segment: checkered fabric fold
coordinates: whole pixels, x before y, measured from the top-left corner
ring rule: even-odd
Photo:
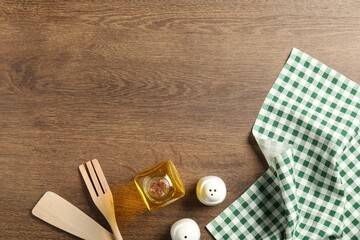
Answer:
[[[294,48],[290,56],[266,98],[262,106],[253,128],[253,134],[269,164],[269,169],[238,199],[207,225],[208,231],[217,239],[360,239],[360,124],[360,89],[359,85],[305,53]]]

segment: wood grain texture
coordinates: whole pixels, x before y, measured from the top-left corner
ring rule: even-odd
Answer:
[[[53,191],[71,202],[108,229],[107,222],[93,204],[78,171],[78,165],[94,158],[99,159],[114,195],[118,224],[125,240],[170,239],[169,229],[172,223],[181,218],[188,217],[195,219],[201,227],[202,239],[212,239],[204,226],[242,193],[264,172],[267,167],[250,135],[251,128],[263,101],[292,48],[297,47],[329,65],[359,83],[360,23],[360,4],[356,1],[237,1],[233,0],[213,1],[37,1],[0,1],[0,191],[1,239],[77,239],[42,222],[31,215],[31,209],[46,191]],[[132,182],[134,175],[161,161],[171,159],[178,169],[188,192],[182,200],[155,212],[147,212]],[[223,204],[213,207],[202,206],[195,197],[195,186],[198,179],[206,175],[217,175],[224,179],[228,188],[228,196]]]

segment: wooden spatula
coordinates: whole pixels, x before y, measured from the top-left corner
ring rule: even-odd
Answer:
[[[112,193],[103,172],[98,160],[94,159],[94,160],[86,162],[86,168],[84,164],[79,166],[79,169],[88,189],[93,201],[98,208],[107,220],[109,224],[112,229],[114,236],[115,240],[123,240],[122,236],[119,230],[116,219],[114,208],[114,202]]]
[[[32,211],[32,214],[48,223],[74,235],[82,239],[91,240],[113,240],[113,235],[92,219],[76,207],[70,203],[66,200],[54,193],[49,191],[44,194],[43,196],[35,206]]]

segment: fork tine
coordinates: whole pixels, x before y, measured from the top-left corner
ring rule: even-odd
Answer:
[[[112,194],[107,182],[100,165],[96,159],[87,162],[79,167],[81,173],[89,191],[94,202],[97,207],[107,220],[110,225],[114,235],[114,239],[119,240],[123,240],[117,224],[115,214],[114,207],[114,203]],[[98,191],[98,196],[96,196],[96,191]]]
[[[92,161],[88,161],[87,163],[86,161],[86,165],[91,178],[92,182],[94,185],[95,191],[96,191],[98,196],[102,195],[103,193],[103,191],[101,187],[97,176],[95,172],[94,168],[92,164]]]
[[[92,160],[92,162],[98,177],[101,185],[102,185],[104,192],[108,191],[110,189],[108,184],[101,167],[97,159],[93,159],[95,160]]]
[[[90,179],[87,172],[86,171],[85,167],[83,164],[79,166],[79,169],[85,183],[92,198],[94,201],[97,197],[97,196]]]

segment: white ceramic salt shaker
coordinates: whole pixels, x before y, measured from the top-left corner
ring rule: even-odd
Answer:
[[[200,240],[200,229],[197,223],[193,220],[189,218],[185,218],[180,220],[179,220],[173,224],[170,231],[171,237],[172,240]]]
[[[196,193],[199,200],[202,203],[209,206],[213,206],[219,204],[225,200],[227,192],[225,183],[222,179],[216,176],[205,176],[198,181],[196,189]]]

